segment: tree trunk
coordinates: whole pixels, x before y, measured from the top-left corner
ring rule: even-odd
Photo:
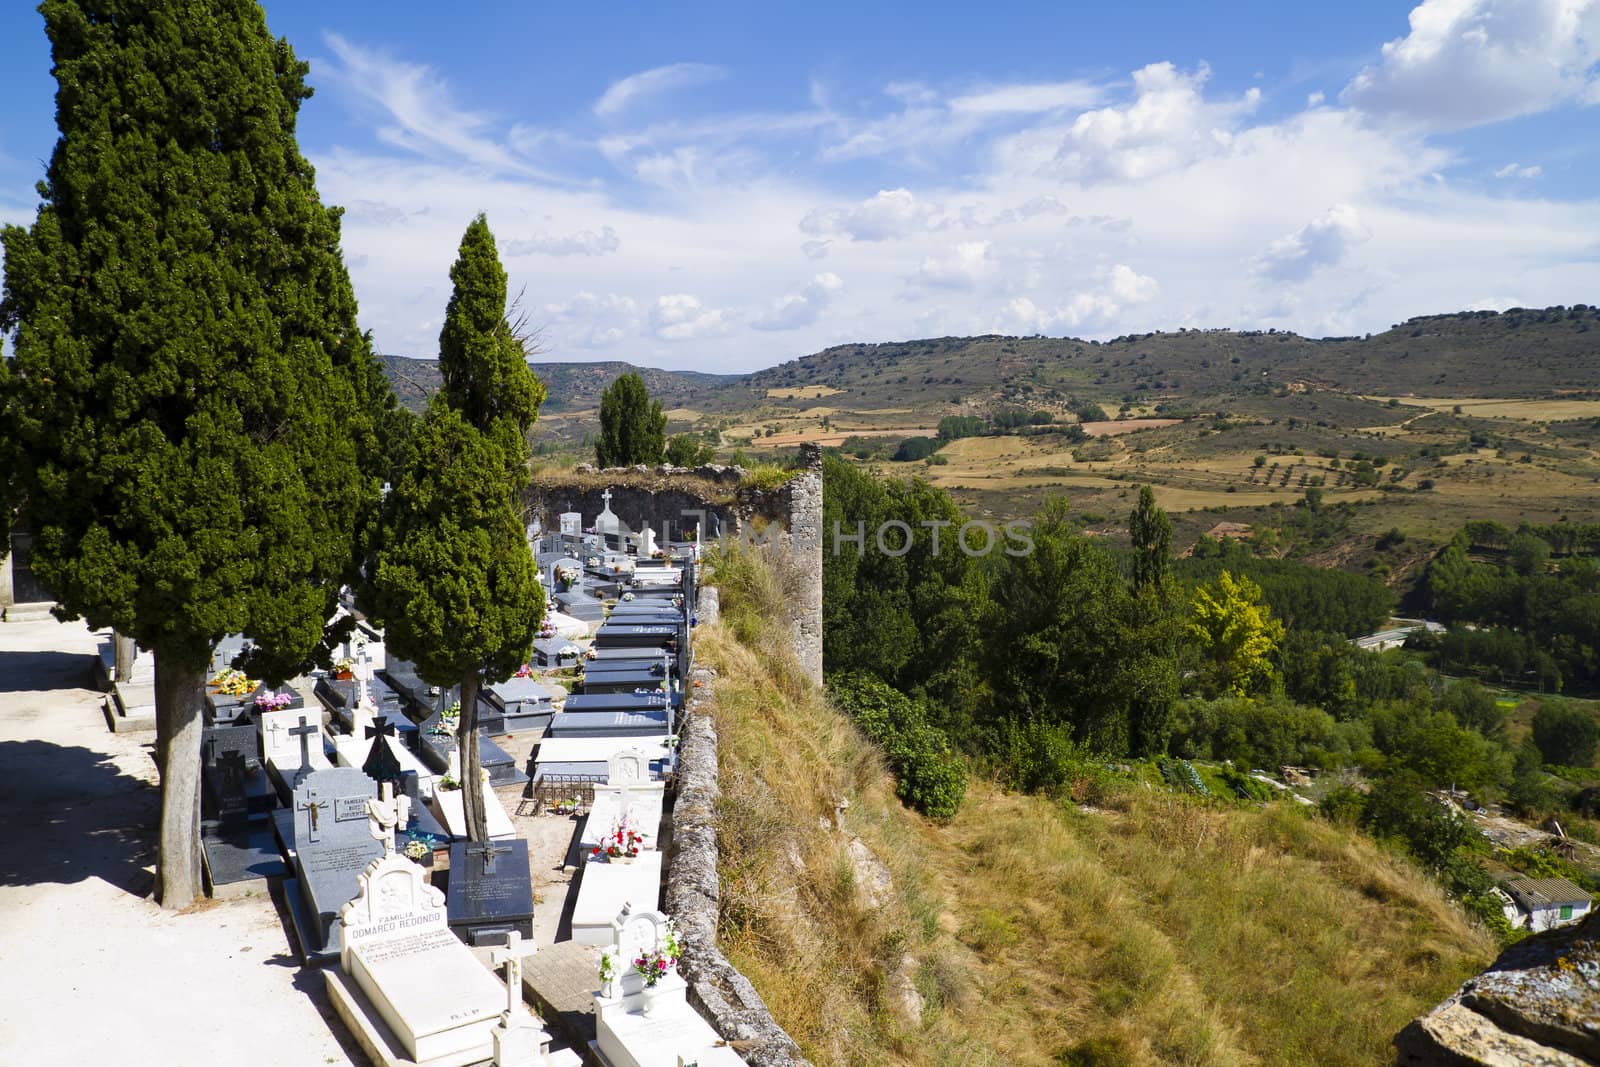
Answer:
[[[163,653],[156,655],[157,758],[162,797],[161,821],[156,872],[157,897],[163,909],[176,910],[189,906],[202,891],[199,843],[202,712],[205,668],[185,666],[187,657]]]
[[[459,718],[457,739],[462,777],[463,805],[469,839],[474,842],[488,842],[487,823],[481,765],[481,752],[478,734],[478,704],[479,676],[475,669],[464,674],[460,686],[461,708]]]
[[[125,683],[131,680],[133,669],[137,654],[137,648],[134,639],[113,630],[114,662],[114,676],[116,681]]]

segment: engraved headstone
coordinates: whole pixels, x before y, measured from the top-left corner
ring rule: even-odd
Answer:
[[[309,771],[295,788],[293,796],[293,847],[299,890],[294,916],[307,957],[323,957],[335,943],[339,909],[355,895],[357,877],[370,861],[383,853],[383,845],[369,834],[367,802],[376,795],[376,783],[361,771],[350,767]]]

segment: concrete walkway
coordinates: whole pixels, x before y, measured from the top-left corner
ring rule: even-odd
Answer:
[[[278,912],[266,896],[202,903],[182,914],[164,913],[150,901],[158,805],[151,733],[112,734],[100,709],[102,694],[90,687],[97,636],[84,626],[47,621],[0,624],[0,956],[0,1063],[71,1067],[103,1060],[135,1067],[272,1067],[364,1063],[327,1005],[321,975],[300,970]]]

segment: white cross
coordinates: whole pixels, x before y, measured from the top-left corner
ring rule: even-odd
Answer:
[[[392,783],[384,782],[381,786],[381,799],[367,799],[366,806],[369,824],[369,832],[374,839],[384,842],[385,857],[395,854],[395,836],[399,828],[409,823],[410,809],[410,798],[403,794],[395,797]]]
[[[491,950],[491,961],[495,967],[504,966],[507,989],[507,1006],[503,1021],[508,1028],[525,1013],[522,993],[522,962],[524,958],[533,954],[538,947],[532,943],[522,944],[520,932],[513,930],[508,933],[506,947]]]

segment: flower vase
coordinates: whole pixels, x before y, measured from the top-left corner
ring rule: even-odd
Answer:
[[[657,992],[655,985],[647,984],[642,991],[640,1004],[641,1008],[641,1014],[647,1017],[651,1015],[654,1009]]]

